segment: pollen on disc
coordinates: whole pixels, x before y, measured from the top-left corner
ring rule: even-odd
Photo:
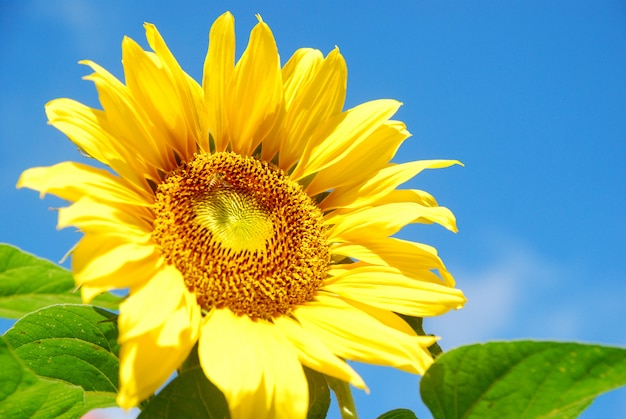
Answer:
[[[188,288],[196,294],[199,304],[205,309],[227,307],[237,314],[266,319],[290,313],[296,306],[312,299],[327,274],[330,256],[322,213],[298,183],[290,180],[284,172],[269,163],[227,152],[212,154],[200,154],[169,174],[157,189],[153,210],[155,214],[153,237],[160,247],[166,260],[180,269]]]

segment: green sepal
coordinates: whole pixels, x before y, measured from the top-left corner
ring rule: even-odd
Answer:
[[[309,394],[309,403],[307,419],[322,419],[326,417],[330,404],[330,391],[325,375],[306,367],[303,367],[307,379]]]
[[[428,334],[424,331],[423,326],[423,318],[419,317],[414,317],[402,314],[398,314],[402,319],[406,321],[413,330],[420,336],[433,336],[432,334]],[[442,348],[436,343],[434,343],[427,348],[433,358],[436,358],[442,354],[443,352]]]

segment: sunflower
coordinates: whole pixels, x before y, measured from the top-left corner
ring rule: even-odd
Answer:
[[[390,163],[400,144],[410,136],[403,123],[390,119],[401,104],[393,100],[374,100],[343,111],[348,71],[338,48],[325,55],[314,49],[298,49],[282,67],[272,32],[259,16],[243,55],[235,61],[234,19],[228,12],[213,22],[201,86],[182,70],[154,25],[144,25],[150,51],[145,51],[131,38],[123,38],[122,51],[125,84],[92,61],[81,61],[94,71],[85,78],[95,83],[102,109],[91,108],[70,99],[56,99],[45,105],[49,122],[69,137],[83,153],[106,165],[106,169],[73,162],[25,170],[17,185],[59,196],[72,204],[59,210],[58,228],[75,226],[84,234],[72,252],[72,269],[85,302],[110,289],[129,289],[129,296],[119,307],[120,377],[118,405],[130,409],[159,389],[198,344],[199,363],[208,378],[224,393],[233,417],[306,417],[308,392],[303,365],[365,390],[364,382],[345,360],[389,366],[421,375],[433,361],[427,349],[437,338],[417,335],[399,315],[434,316],[462,306],[465,299],[433,247],[391,237],[409,223],[437,223],[456,232],[454,215],[425,191],[396,188],[425,169],[446,167],[459,162],[442,160],[416,161],[400,164]]]

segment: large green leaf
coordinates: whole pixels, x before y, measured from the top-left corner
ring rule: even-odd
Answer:
[[[479,344],[461,347],[444,354],[431,366],[422,379],[420,388],[423,401],[429,408],[435,419],[468,418],[575,418],[599,395],[626,384],[626,350],[619,348],[571,343],[525,341]]]
[[[76,418],[95,408],[115,406],[119,364],[118,360],[117,329],[113,314],[91,306],[73,305],[58,305],[45,308],[21,318],[2,338],[0,348],[0,417],[21,418]]]
[[[101,309],[86,305],[55,305],[39,310],[20,319],[4,336],[7,342],[22,361],[39,376],[63,380],[82,387],[85,391],[96,391],[115,392],[117,388],[119,361],[118,360],[117,328],[114,314]]]
[[[71,272],[51,262],[26,253],[13,246],[0,243],[0,317],[17,318],[43,307],[55,304],[82,304],[80,293],[76,289]],[[111,309],[116,309],[121,298],[108,293],[95,298],[92,304]]]

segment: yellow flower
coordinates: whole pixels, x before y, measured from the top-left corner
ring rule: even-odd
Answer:
[[[198,344],[199,359],[206,376],[224,393],[234,418],[271,417],[305,418],[309,395],[302,365],[365,389],[365,384],[345,360],[390,366],[421,375],[433,360],[426,349],[436,338],[419,336],[397,315],[434,316],[462,306],[466,300],[432,247],[391,237],[408,223],[438,223],[455,232],[454,215],[424,191],[396,188],[425,169],[446,167],[459,162],[439,160],[389,163],[399,146],[410,135],[402,123],[390,119],[401,104],[392,100],[371,101],[343,111],[348,70],[337,48],[324,57],[317,49],[300,49],[281,67],[273,34],[261,18],[251,33],[247,49],[235,64],[234,18],[227,12],[213,23],[201,86],[182,70],[154,25],[145,24],[148,43],[153,51],[145,51],[129,37],[122,42],[125,85],[92,61],[82,61],[95,72],[85,78],[95,83],[103,110],[93,109],[70,99],[55,99],[45,106],[50,123],[68,136],[86,154],[108,166],[109,170],[71,162],[26,170],[17,184],[73,202],[59,211],[59,227],[76,226],[85,234],[72,252],[73,271],[85,301],[109,289],[129,288],[130,296],[120,305],[119,326],[121,350],[119,405],[130,409],[158,389]]]

